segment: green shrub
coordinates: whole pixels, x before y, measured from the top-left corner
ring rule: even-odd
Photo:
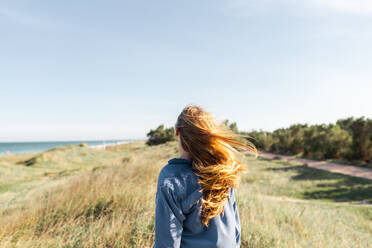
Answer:
[[[147,133],[148,140],[147,140],[146,144],[151,146],[154,145],[162,144],[167,142],[170,141],[174,140],[174,129],[173,127],[169,128],[164,128],[164,125],[161,125]]]
[[[306,157],[318,159],[332,159],[352,161],[363,161],[367,163],[372,161],[372,119],[361,117],[356,119],[352,118],[340,119],[335,124],[305,125],[299,124],[293,125],[288,128],[281,128],[272,132],[258,131],[253,131],[246,134],[252,137],[252,141],[258,149],[271,152],[283,154],[301,155]]]

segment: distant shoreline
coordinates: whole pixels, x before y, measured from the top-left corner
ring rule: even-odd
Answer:
[[[98,145],[90,145],[90,147],[95,149],[98,148],[104,148],[109,146],[113,146],[129,143],[134,141],[120,141],[122,142],[110,143]]]
[[[36,153],[46,151],[53,148],[61,146],[73,145],[77,145],[83,143],[87,144],[90,147],[94,149],[99,149],[104,148],[108,146],[113,146],[136,141],[141,139],[123,139],[119,140],[97,140],[65,141],[55,141],[33,142],[0,142],[0,157],[21,154]]]

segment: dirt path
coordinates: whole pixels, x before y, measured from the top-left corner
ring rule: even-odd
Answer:
[[[328,171],[347,175],[364,178],[372,180],[372,169],[364,168],[355,166],[339,164],[337,163],[332,163],[324,161],[317,161],[308,159],[298,158],[291,156],[280,155],[269,153],[264,152],[260,152],[259,156],[264,158],[271,159],[278,158],[283,159],[289,161],[293,161],[301,163],[306,164],[310,167],[324,170]]]
[[[372,207],[372,204],[364,203],[359,203],[339,202],[325,202],[320,201],[308,200],[293,198],[282,196],[274,196],[261,194],[257,194],[257,196],[263,198],[275,201],[281,201],[297,203],[312,203],[329,205],[330,204],[340,206],[368,207]]]

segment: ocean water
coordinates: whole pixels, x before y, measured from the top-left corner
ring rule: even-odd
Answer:
[[[29,153],[40,152],[45,151],[58,146],[63,146],[75,144],[85,143],[90,146],[98,146],[111,145],[125,143],[135,141],[127,139],[129,140],[107,140],[85,141],[61,141],[39,142],[0,142],[0,156],[3,155],[10,154]]]

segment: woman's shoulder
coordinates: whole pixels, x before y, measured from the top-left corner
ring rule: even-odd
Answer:
[[[168,162],[161,170],[158,177],[158,187],[170,187],[171,189],[178,188],[183,188],[190,184],[197,182],[196,176],[193,171],[192,164],[192,160],[183,159],[179,158],[171,158]]]
[[[192,172],[192,160],[183,159],[179,158],[173,158],[169,160],[168,161],[168,162],[161,170],[159,174],[159,178],[181,178],[188,174]]]

